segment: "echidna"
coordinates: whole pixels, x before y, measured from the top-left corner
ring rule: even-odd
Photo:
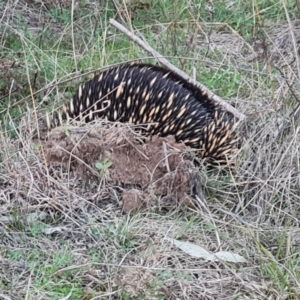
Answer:
[[[110,121],[128,122],[136,124],[148,124],[146,131],[153,135],[159,135],[163,137],[174,134],[176,140],[198,150],[199,156],[208,159],[211,163],[226,164],[239,147],[239,135],[235,129],[233,115],[225,110],[215,101],[209,98],[206,93],[174,73],[161,67],[145,64],[126,64],[117,67],[111,68],[101,73],[80,87],[69,103],[64,105],[62,110],[54,114],[52,118],[47,117],[47,123],[48,129],[61,125],[63,120],[71,118],[89,122],[97,118],[103,118]]]

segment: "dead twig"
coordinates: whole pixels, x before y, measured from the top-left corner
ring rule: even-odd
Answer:
[[[224,107],[227,111],[231,112],[234,116],[241,120],[243,120],[247,117],[241,113],[233,107],[211,91],[208,88],[192,79],[189,75],[173,65],[166,59],[152,48],[145,42],[128,30],[122,25],[113,19],[110,19],[110,24],[119,30],[127,36],[133,41],[149,53],[154,57],[162,64],[173,72],[202,90],[207,93],[210,98],[217,102]]]

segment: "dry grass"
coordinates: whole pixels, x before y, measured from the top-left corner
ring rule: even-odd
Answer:
[[[300,177],[299,172],[299,146],[300,142],[298,109],[299,59],[298,55],[299,27],[297,22],[282,22],[270,27],[261,28],[262,37],[250,42],[227,23],[201,21],[194,16],[186,23],[182,21],[185,40],[174,41],[178,28],[167,21],[139,27],[146,37],[163,54],[178,52],[181,67],[190,72],[191,67],[196,67],[201,80],[215,92],[220,93],[248,117],[242,128],[246,140],[237,158],[238,168],[235,174],[201,168],[201,187],[204,195],[195,206],[163,206],[159,196],[145,209],[130,215],[123,213],[120,196],[125,187],[117,184],[109,186],[107,180],[98,174],[94,164],[89,161],[88,169],[73,169],[67,164],[50,164],[47,154],[34,138],[35,121],[31,103],[2,115],[3,129],[0,134],[0,299],[279,299],[300,299],[299,230]],[[61,79],[82,68],[90,70],[120,61],[141,57],[143,53],[104,23],[100,26],[105,5],[89,2],[80,10],[88,13],[74,20],[73,27],[61,20],[54,22],[49,12],[72,8],[71,2],[50,2],[42,6],[39,2],[3,1],[0,19],[2,54],[0,58],[1,96],[11,104],[29,95],[28,80],[35,91],[41,89],[43,93],[36,95],[35,101],[38,112],[46,101],[69,97],[68,89],[77,84],[76,80],[59,85]],[[241,254],[247,259],[246,263],[213,262],[191,256],[166,241],[166,236],[199,245],[213,253],[223,250]],[[34,35],[41,34],[46,19],[53,22],[50,38],[55,55],[45,46],[31,44],[32,39],[25,34],[24,23],[19,24],[16,11],[44,16],[26,28]],[[6,41],[17,36],[23,41],[16,54]],[[133,24],[140,14],[133,4]],[[101,34],[94,29],[99,20]],[[71,130],[67,139],[75,138]],[[8,62],[21,61],[17,66]],[[126,13],[123,9],[121,16],[126,19]],[[166,46],[173,43],[173,49]]]

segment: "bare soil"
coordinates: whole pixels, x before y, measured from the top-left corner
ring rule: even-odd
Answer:
[[[178,205],[194,205],[190,196],[194,190],[193,183],[196,177],[200,178],[200,174],[187,154],[186,146],[175,142],[174,137],[163,138],[156,136],[149,138],[139,136],[128,126],[123,124],[94,127],[90,126],[83,128],[72,129],[67,133],[67,129],[61,128],[54,129],[43,144],[47,162],[52,167],[63,165],[65,169],[70,168],[71,174],[85,180],[93,179],[102,182],[104,192],[109,188],[117,187],[121,190],[120,194],[122,207],[126,213],[151,206],[151,203],[157,204],[158,199],[160,199],[160,205],[172,207]],[[107,168],[103,168],[102,172],[95,167],[95,163],[108,161],[111,165]]]

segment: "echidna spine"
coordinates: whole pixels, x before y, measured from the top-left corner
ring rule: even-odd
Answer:
[[[68,103],[64,105],[62,110],[57,113],[51,118],[47,117],[47,125],[49,129],[61,125],[64,120],[78,118],[88,123],[97,118],[103,118],[107,120],[142,124],[149,123],[146,130],[153,135],[167,136],[174,135],[177,141],[183,142],[188,146],[198,149],[200,157],[214,160],[218,163],[225,163],[239,149],[239,136],[236,129],[233,115],[225,110],[200,89],[194,86],[173,72],[157,66],[142,64],[124,65],[106,70],[78,88],[77,92]]]

